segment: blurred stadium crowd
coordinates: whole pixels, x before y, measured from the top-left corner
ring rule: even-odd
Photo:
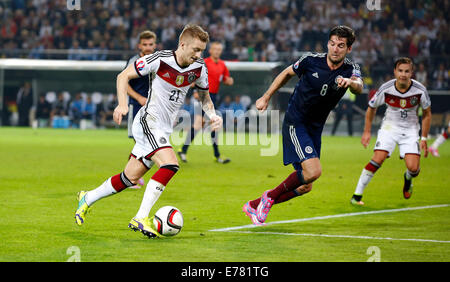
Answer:
[[[222,41],[225,46],[223,59],[245,61],[283,61],[290,64],[304,51],[326,51],[327,31],[334,25],[345,24],[355,29],[357,36],[351,57],[361,65],[367,84],[379,84],[386,74],[391,74],[393,58],[403,54],[412,57],[423,74],[416,77],[431,89],[449,89],[450,38],[448,17],[450,0],[425,0],[381,1],[381,10],[368,10],[367,1],[347,0],[333,1],[313,0],[186,0],[182,1],[142,0],[80,0],[82,10],[68,10],[66,0],[7,0],[0,2],[1,29],[0,34],[0,57],[7,58],[15,57],[49,59],[126,60],[136,52],[137,35],[144,29],[152,29],[158,35],[158,49],[175,49],[179,32],[186,23],[195,22],[205,27],[213,40]]]

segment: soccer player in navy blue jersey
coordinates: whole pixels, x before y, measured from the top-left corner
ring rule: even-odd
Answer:
[[[312,183],[320,177],[322,170],[320,161],[321,135],[326,120],[331,110],[333,110],[348,88],[355,94],[362,94],[363,86],[359,66],[348,59],[346,55],[351,52],[355,36],[354,31],[349,27],[340,25],[331,29],[327,45],[328,53],[306,53],[299,60],[282,71],[274,80],[263,96],[256,101],[256,108],[261,112],[267,109],[271,97],[294,76],[298,76],[299,80],[289,101],[282,128],[283,146],[283,159],[284,165],[292,164],[295,170],[278,186],[273,189],[265,191],[260,198],[248,202],[243,206],[243,210],[252,220],[253,224],[263,224],[273,204],[277,204],[306,193],[312,189]]]
[[[149,82],[150,80],[148,76],[143,76],[135,79],[131,79],[128,84],[129,84],[128,88],[127,93],[129,97],[129,106],[128,129],[128,134],[129,138],[133,138],[131,130],[134,118],[141,107],[146,104],[148,96],[149,88]],[[139,53],[129,59],[126,66],[134,64],[136,60],[146,55],[154,53],[156,46],[156,35],[153,31],[145,30],[139,34],[139,38],[138,45]]]
[[[149,88],[149,82],[150,80],[148,76],[138,77],[139,78],[131,79],[128,83],[128,88],[127,93],[129,97],[128,103],[129,101],[128,128],[128,137],[134,139],[132,132],[132,127],[133,121],[138,112],[142,106],[146,104],[148,98]],[[138,46],[139,53],[130,58],[127,62],[126,67],[131,64],[134,64],[136,60],[146,55],[154,53],[156,46],[156,34],[149,30],[145,30],[139,34]],[[141,177],[136,185],[133,186],[133,188],[139,188],[144,185],[144,181]]]

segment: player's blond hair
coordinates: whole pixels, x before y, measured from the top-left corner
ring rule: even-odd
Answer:
[[[157,37],[156,35],[153,31],[147,30],[143,31],[139,34],[139,42],[141,42],[141,40],[146,39],[153,39],[154,37],[155,41]]]
[[[179,37],[179,42],[183,41],[184,40],[192,38],[196,38],[203,42],[208,43],[209,41],[209,36],[207,32],[201,27],[199,25],[193,24],[189,24],[184,27],[184,28]]]

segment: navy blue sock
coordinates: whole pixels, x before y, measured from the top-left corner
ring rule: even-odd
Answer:
[[[219,151],[218,146],[215,139],[216,136],[216,132],[214,131],[212,131],[211,134],[212,143],[214,151],[214,155],[217,159],[220,155],[220,152]]]
[[[190,143],[191,144],[194,139],[197,132],[194,128],[195,127],[191,127],[191,129],[186,138],[185,144],[183,145],[182,150],[183,153],[187,153]]]

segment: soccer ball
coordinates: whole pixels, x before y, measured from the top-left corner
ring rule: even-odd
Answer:
[[[164,206],[157,211],[154,216],[153,222],[157,232],[165,236],[174,236],[178,234],[183,226],[183,217],[179,209],[175,207],[171,206]]]

